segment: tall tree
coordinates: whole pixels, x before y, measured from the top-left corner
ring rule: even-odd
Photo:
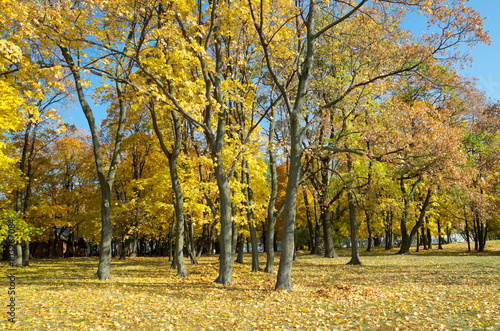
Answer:
[[[297,2],[295,7],[288,7],[284,4],[274,5],[272,9],[264,1],[248,2],[255,28],[258,33],[268,72],[280,92],[285,104],[289,118],[288,127],[290,134],[289,157],[290,161],[285,206],[285,217],[282,242],[282,251],[276,289],[292,291],[291,272],[294,248],[296,205],[302,158],[304,149],[302,145],[307,121],[305,119],[315,107],[309,107],[307,112],[309,86],[315,67],[314,59],[317,45],[326,35],[344,22],[357,16],[371,20],[376,16],[382,23],[390,17],[402,15],[400,9],[402,5],[422,9],[431,16],[431,21],[443,29],[441,37],[437,34],[427,40],[427,45],[420,46],[407,42],[397,47],[390,65],[379,65],[381,61],[372,61],[377,64],[367,76],[359,77],[355,72],[350,81],[346,82],[336,96],[315,109],[321,110],[332,109],[348,95],[358,89],[388,77],[417,69],[420,63],[435,54],[450,47],[463,40],[473,42],[485,36],[479,27],[480,19],[476,13],[463,6],[463,1],[454,1],[450,7],[424,1],[400,1],[397,5],[390,1],[380,1],[368,8],[368,0],[362,0],[352,5],[339,1],[323,3],[313,0]],[[288,28],[294,29],[287,52],[289,61],[285,63],[293,67],[296,71],[282,70],[283,62],[278,59],[283,55],[275,50],[281,49],[275,46],[278,35]],[[328,12],[328,18],[325,23],[319,19],[321,11]],[[336,151],[353,152],[348,149],[336,147]]]

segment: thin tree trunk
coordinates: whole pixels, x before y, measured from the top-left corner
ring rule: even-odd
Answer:
[[[465,220],[465,227],[466,237],[468,248],[468,252],[471,252],[470,235],[468,221],[466,217]]]
[[[125,260],[126,258],[126,248],[125,233],[122,233],[121,240],[121,249],[120,256],[119,260]]]
[[[277,214],[275,210],[278,191],[278,184],[277,173],[276,156],[274,140],[276,111],[274,107],[271,108],[268,146],[269,161],[270,181],[271,190],[267,210],[267,227],[265,244],[266,248],[266,266],[264,270],[267,273],[273,273],[274,265],[274,259],[275,253],[274,246],[276,227]]]
[[[350,189],[348,192],[348,200],[349,216],[351,235],[351,259],[347,264],[356,265],[362,265],[362,262],[360,260],[357,239],[357,225],[356,208],[354,200],[354,194]]]
[[[238,235],[237,248],[237,257],[235,262],[241,264],[245,263],[244,262],[244,250],[245,238],[242,233]]]
[[[18,243],[16,243],[15,246],[16,251],[15,266],[17,267],[21,267],[23,262],[23,254],[22,245]]]
[[[421,235],[422,241],[421,239],[423,249],[426,250],[428,250],[428,246],[427,235],[425,231],[426,230],[425,223],[421,228]]]
[[[194,237],[194,230],[193,223],[190,219],[189,221],[185,222],[186,229],[185,230],[187,237],[186,244],[191,262],[191,264],[195,265],[199,265],[196,259],[196,247]]]
[[[314,237],[314,228],[312,222],[311,212],[309,203],[308,198],[307,191],[305,186],[302,186],[303,195],[304,203],[306,213],[307,227],[308,225],[309,246],[310,254],[313,254],[316,244],[315,246]]]
[[[174,260],[174,255],[173,251],[174,249],[173,240],[175,228],[175,221],[173,221],[171,226],[170,229],[168,244],[168,253],[169,261],[173,262]]]
[[[153,124],[153,127],[163,152],[168,160],[170,177],[174,194],[174,206],[176,225],[175,258],[175,266],[177,270],[177,277],[186,277],[189,275],[185,265],[183,252],[184,246],[185,224],[184,199],[182,187],[178,172],[178,159],[181,151],[183,135],[180,116],[176,110],[171,110],[172,127],[174,142],[174,144],[171,151],[169,151],[164,139],[163,134],[158,125],[157,115],[153,104],[150,104],[149,108]]]
[[[387,213],[385,219],[385,249],[388,250],[392,249],[393,245],[393,229],[392,231],[393,225],[393,215],[391,211],[387,211]]]
[[[408,231],[407,224],[409,220],[410,208],[410,201],[414,194],[418,185],[422,180],[422,178],[419,178],[413,183],[409,192],[408,191],[405,184],[405,174],[401,174],[400,179],[400,189],[402,193],[403,197],[404,204],[403,211],[400,223],[401,237],[400,250],[395,254],[409,254],[409,250],[411,245],[411,237]]]
[[[421,237],[420,237],[418,233],[417,233],[416,237],[417,243],[416,248],[416,252],[419,252],[420,242]]]
[[[251,252],[252,256],[252,272],[256,272],[260,271],[257,232],[254,222],[253,200],[254,192],[253,194],[252,183],[250,173],[250,169],[247,161],[243,159],[242,164],[242,179],[245,184],[244,192],[246,196],[247,200],[246,206],[247,210],[247,220],[249,225],[250,235],[252,250]]]
[[[277,278],[276,289],[278,290],[293,291],[291,274],[292,270],[292,263],[295,249],[294,241],[296,208],[297,195],[300,178],[302,153],[301,140],[297,140],[297,134],[292,134],[292,146],[290,156],[290,166],[286,191],[286,196],[284,206],[284,220],[282,237],[281,254]],[[292,120],[292,126],[293,130],[299,130],[298,118]]]
[[[322,224],[321,217],[318,217],[317,212],[317,199],[314,199],[314,210],[315,230],[314,236],[315,240],[315,244],[313,254],[316,255],[321,255],[321,233],[320,228],[321,230]]]
[[[359,254],[358,243],[357,241],[358,237],[358,229],[356,211],[355,198],[353,188],[349,186],[348,191],[348,202],[350,227],[351,245],[351,259],[348,264],[356,265],[360,265],[362,264],[360,260]],[[347,156],[347,162],[348,172],[352,175],[354,169],[352,161],[352,157],[349,153]]]
[[[373,238],[371,226],[371,212],[367,210],[365,210],[365,213],[366,219],[365,219],[367,227],[368,237],[368,243],[366,251],[368,252],[371,251],[373,240]]]

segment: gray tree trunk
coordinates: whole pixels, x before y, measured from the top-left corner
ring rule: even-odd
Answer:
[[[22,262],[22,266],[29,266],[30,252],[30,244],[29,240],[23,240],[23,245]]]
[[[349,215],[350,227],[351,249],[351,259],[348,264],[356,265],[360,265],[362,264],[360,260],[357,239],[357,224],[356,209],[354,193],[350,189],[348,192],[348,201]]]
[[[250,235],[252,250],[252,272],[256,272],[260,271],[257,232],[254,222],[253,199],[253,192],[249,166],[247,161],[243,160],[242,168],[244,169],[242,173],[242,178],[246,185],[244,189],[247,200],[247,218],[249,225]]]
[[[401,225],[402,238],[405,240],[402,240],[400,249],[397,254],[409,254],[411,243],[413,239],[418,232],[418,230],[422,225],[425,219],[425,215],[428,208],[430,204],[430,200],[432,196],[432,191],[428,189],[426,197],[422,206],[420,210],[419,217],[416,223],[411,230],[409,234],[408,232],[406,222],[402,222]],[[408,194],[406,199],[405,197],[405,208],[403,212],[404,214],[404,218],[408,219],[409,209],[410,211],[409,203],[409,199]],[[415,188],[418,183],[415,183],[414,186]]]
[[[284,209],[284,220],[282,240],[282,250],[277,278],[276,289],[280,290],[293,291],[291,274],[292,272],[292,264],[295,250],[294,243],[296,208],[297,197],[301,174],[302,160],[303,151],[302,144],[305,128],[302,123],[303,119],[303,115],[309,79],[312,73],[315,50],[315,39],[314,35],[315,31],[316,5],[314,1],[311,1],[307,18],[306,23],[305,55],[300,71],[296,95],[293,107],[287,101],[290,117],[289,121],[290,137],[290,164]],[[285,88],[280,88],[284,92]],[[283,96],[288,99],[286,95]]]
[[[301,160],[303,151],[301,147],[301,140],[296,133],[291,133],[292,140],[290,158],[290,166],[284,206],[284,220],[282,237],[281,254],[277,278],[276,289],[279,290],[293,291],[291,274],[292,270],[292,265],[295,247],[294,242],[296,207],[298,188],[300,180],[301,164]],[[300,130],[299,123],[299,119],[293,119],[292,131]]]
[[[351,248],[351,259],[348,264],[356,265],[360,265],[362,264],[360,260],[359,254],[358,243],[357,241],[358,237],[358,229],[356,211],[355,196],[352,187],[348,187],[348,200],[349,216],[350,226]],[[351,156],[349,153],[347,162],[348,164],[348,170],[351,176],[354,170]]]
[[[274,249],[274,242],[276,227],[277,214],[275,210],[278,190],[277,170],[276,161],[276,156],[274,143],[275,123],[276,111],[273,106],[271,110],[268,146],[270,174],[271,178],[270,179],[271,191],[269,201],[267,208],[267,228],[265,246],[266,244],[266,266],[264,271],[268,273],[273,273],[275,252]]]
[[[184,277],[189,276],[185,265],[183,252],[184,246],[185,223],[184,202],[183,190],[178,173],[178,158],[181,151],[183,135],[180,116],[176,110],[172,110],[170,113],[172,120],[172,126],[174,145],[171,152],[169,151],[166,144],[161,131],[158,125],[157,116],[153,103],[149,108],[153,124],[153,127],[161,147],[162,151],[168,160],[170,177],[174,194],[174,206],[176,225],[176,235],[174,259],[178,277]]]

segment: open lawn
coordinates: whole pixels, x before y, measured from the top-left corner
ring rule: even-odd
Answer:
[[[31,267],[16,269],[16,324],[7,322],[8,287],[10,282],[5,278],[1,298],[4,311],[0,329],[31,330],[350,330],[500,330],[500,241],[487,243],[487,253],[465,253],[465,244],[449,244],[441,251],[435,249],[406,256],[398,256],[378,248],[368,254],[362,252],[363,267],[347,265],[349,250],[338,250],[340,257],[331,260],[300,253],[294,265],[294,293],[278,292],[274,290],[276,274],[250,273],[250,256],[246,257],[246,265],[235,264],[233,286],[225,287],[213,283],[218,271],[217,257],[202,257],[198,266],[188,264],[189,278],[177,278],[166,258],[131,258],[124,261],[113,260],[113,280],[105,282],[91,279],[97,268],[97,258],[33,260]],[[5,263],[2,268],[5,275],[11,274]],[[266,258],[261,253],[262,267]]]

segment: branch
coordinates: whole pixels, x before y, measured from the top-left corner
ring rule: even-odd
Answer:
[[[337,25],[341,23],[350,17],[361,8],[364,4],[368,2],[368,0],[362,0],[361,2],[350,11],[348,13],[334,21],[327,25],[312,36],[313,40],[318,38],[332,28]]]
[[[324,146],[323,149],[337,153],[351,153],[359,155],[365,155],[365,151],[361,149],[342,148],[340,148],[332,146]]]

